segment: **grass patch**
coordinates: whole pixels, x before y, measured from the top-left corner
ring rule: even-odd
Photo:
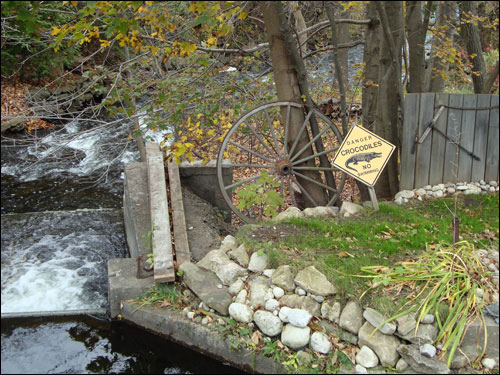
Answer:
[[[339,289],[339,297],[343,300],[353,297],[357,298],[371,285],[368,279],[349,276],[362,274],[361,267],[382,266],[392,267],[400,262],[416,260],[425,249],[440,244],[452,244],[452,216],[447,207],[454,208],[454,198],[442,198],[404,206],[381,202],[379,211],[368,210],[363,216],[346,218],[328,219],[291,219],[288,223],[265,222],[261,224],[243,227],[237,236],[247,247],[250,251],[264,250],[269,257],[273,268],[283,264],[290,264],[296,271],[311,264],[325,274]],[[457,215],[460,219],[460,238],[467,241],[476,248],[499,248],[499,194],[470,196],[459,196],[457,203]],[[363,297],[363,304],[368,305],[386,314],[392,314],[401,306],[403,298],[380,292],[379,288],[371,291]]]

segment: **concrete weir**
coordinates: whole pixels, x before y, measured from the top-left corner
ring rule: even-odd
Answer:
[[[156,280],[152,277],[137,278],[138,258],[146,259],[147,254],[151,252],[151,237],[147,235],[151,230],[152,206],[161,206],[167,203],[167,191],[150,194],[151,186],[150,176],[156,174],[155,180],[162,178],[158,166],[155,173],[147,169],[154,163],[148,162],[130,163],[125,165],[124,214],[126,236],[131,258],[113,259],[108,260],[108,281],[109,289],[108,298],[111,317],[121,319],[167,338],[177,343],[249,372],[270,373],[284,373],[284,367],[278,362],[245,348],[236,351],[231,348],[231,344],[218,333],[189,319],[180,311],[167,308],[141,307],[130,300],[140,297],[145,292],[153,287]],[[172,164],[168,165],[170,196],[175,247],[176,251],[174,263],[177,267],[184,262],[192,259],[196,260],[215,245],[210,241],[206,249],[200,250],[193,232],[214,233],[201,227],[192,228],[192,219],[189,212],[184,212],[185,207],[192,207],[193,202],[183,203],[183,191],[181,182],[189,187],[191,200],[195,193],[210,201],[220,209],[227,208],[222,201],[217,185],[215,165],[211,164],[204,166],[186,162],[178,167]],[[157,145],[147,145],[146,149],[148,153],[154,153],[158,161]],[[229,167],[225,169],[225,178],[232,179],[232,171]],[[155,226],[165,226],[168,221],[156,220]],[[189,251],[190,244],[197,246],[193,254]],[[166,200],[160,203],[153,201],[158,198]],[[190,222],[190,227],[186,229],[186,222]],[[212,241],[220,241],[217,237]]]

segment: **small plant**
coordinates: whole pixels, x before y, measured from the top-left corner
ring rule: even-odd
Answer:
[[[288,360],[282,362],[283,365],[289,367],[293,367],[294,371],[298,369],[299,361],[297,356],[298,355],[294,353],[288,355]]]
[[[274,180],[273,176],[269,176],[266,171],[263,171],[261,177],[257,179],[255,183],[240,191],[236,194],[240,199],[237,207],[239,210],[250,209],[255,205],[264,210],[264,215],[272,217],[276,216],[278,207],[285,203],[279,193],[275,189],[281,186],[280,184]]]
[[[450,246],[437,246],[433,248],[429,248],[415,261],[403,262],[393,269],[377,266],[363,267],[361,270],[374,276],[372,288],[382,285],[396,284],[399,290],[406,286],[411,292],[408,297],[409,301],[406,305],[410,305],[407,309],[393,316],[374,330],[379,328],[384,324],[408,313],[418,312],[416,331],[425,314],[434,313],[438,326],[439,332],[435,342],[442,342],[443,355],[449,351],[447,366],[450,366],[454,354],[459,345],[465,329],[469,323],[479,318],[485,324],[482,309],[488,297],[494,293],[494,288],[487,280],[485,276],[489,274],[473,253],[475,248],[465,240]],[[483,299],[477,297],[478,289],[482,291]],[[485,332],[483,348],[486,348],[487,332]],[[443,319],[442,311],[449,311]]]
[[[147,262],[150,268],[153,267],[154,263],[154,257],[158,254],[154,253],[150,253],[146,254],[146,264]]]
[[[275,360],[279,361],[280,359],[279,353],[278,342],[277,340],[273,341],[270,338],[266,337],[265,339],[264,337],[265,344],[263,348],[263,351],[264,355],[274,357]]]

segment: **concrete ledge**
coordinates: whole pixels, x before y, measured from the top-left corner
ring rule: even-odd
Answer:
[[[222,211],[225,222],[231,222],[231,210],[224,199],[220,191],[217,178],[216,161],[212,160],[205,165],[202,165],[201,161],[189,162],[183,162],[179,165],[179,169],[182,185],[188,187],[197,195]],[[233,175],[232,167],[224,164],[230,163],[229,159],[223,162],[223,179],[226,186],[232,184]]]
[[[180,311],[163,308],[144,307],[137,309],[137,305],[130,302],[124,302],[121,313],[124,320],[163,336],[180,344],[221,361],[226,362],[247,372],[266,373],[286,373],[286,370],[281,363],[245,348],[240,351],[231,350],[228,342],[220,337],[219,333],[212,331],[208,327],[197,324],[188,319]]]
[[[145,279],[136,279],[137,267],[137,263],[136,259],[128,258],[119,258],[117,259],[110,259],[108,262],[108,299],[110,314],[111,318],[115,318],[120,312],[120,306],[122,301],[139,297],[145,292],[153,287],[154,283],[153,276]]]

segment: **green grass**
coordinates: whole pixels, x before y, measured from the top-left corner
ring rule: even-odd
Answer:
[[[350,276],[362,274],[361,267],[380,265],[391,267],[404,260],[414,260],[429,246],[452,243],[452,216],[446,205],[453,211],[454,205],[454,198],[444,198],[402,206],[380,202],[380,211],[367,210],[363,216],[332,219],[292,219],[286,224],[266,221],[258,226],[248,226],[241,229],[238,237],[252,251],[263,249],[270,258],[273,269],[282,264],[289,264],[296,270],[312,264],[327,276],[340,290],[338,296],[345,300],[351,297],[358,297],[368,288],[367,279]],[[457,202],[457,215],[460,219],[460,237],[478,248],[498,248],[499,208],[499,194],[486,195],[460,196]],[[389,314],[398,309],[402,303],[397,299],[375,291],[366,294],[362,302]],[[259,235],[274,228],[285,231],[285,236],[276,238]]]

